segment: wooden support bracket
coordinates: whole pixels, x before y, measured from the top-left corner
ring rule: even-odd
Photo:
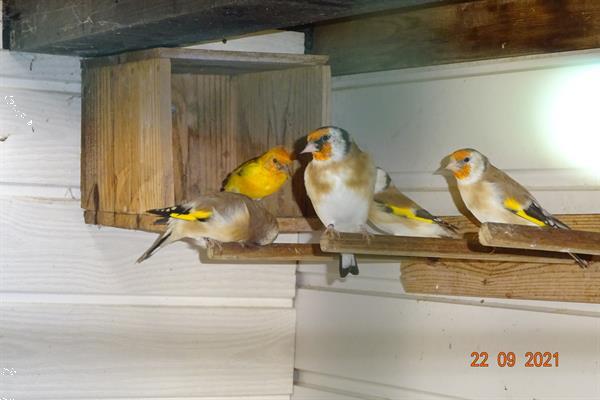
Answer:
[[[479,240],[481,244],[489,246],[518,249],[530,249],[541,250],[565,253],[570,253],[600,255],[600,233],[595,232],[542,228],[530,226],[493,223],[486,223],[481,226],[479,233]]]

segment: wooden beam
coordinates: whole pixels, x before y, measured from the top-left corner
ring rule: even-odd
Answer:
[[[6,12],[10,20],[9,28],[10,50],[86,56],[94,56],[111,54],[138,49],[165,46],[174,46],[224,38],[264,30],[298,26],[325,20],[390,9],[440,3],[448,0],[223,0],[219,1],[205,0],[98,0],[94,1],[64,0],[43,1],[33,0],[7,0]]]
[[[487,59],[595,48],[600,47],[600,2],[593,0],[567,0],[559,1],[537,0],[483,0],[479,1],[458,2],[432,7],[383,13],[315,26],[311,54],[329,54],[333,75],[341,75]]]
[[[279,243],[251,248],[246,248],[234,243],[221,244],[221,247],[215,246],[208,247],[207,252],[208,258],[212,260],[227,261],[249,261],[272,262],[296,261],[311,262],[325,262],[334,260],[338,256],[331,254],[326,254],[321,251],[318,244],[303,244]]]
[[[411,259],[401,262],[401,281],[406,292],[411,293],[459,296],[467,296],[501,298],[600,303],[600,269],[595,265],[585,271],[574,263],[566,264],[534,263],[500,262],[487,262],[448,260]]]
[[[506,261],[526,263],[532,262],[569,264],[574,262],[567,255],[539,251],[521,250],[508,250],[482,246],[475,240],[439,238],[427,238],[375,235],[367,242],[361,234],[341,233],[338,238],[331,235],[323,235],[320,242],[321,248],[324,252],[364,254],[389,256],[437,258],[490,261]]]
[[[600,255],[600,233],[583,231],[552,229],[531,226],[490,223],[484,223],[480,229],[479,234],[479,240],[482,245],[507,248],[530,249],[569,253]]]

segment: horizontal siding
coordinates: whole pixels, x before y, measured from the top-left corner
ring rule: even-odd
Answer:
[[[262,265],[246,265],[201,263],[198,257],[198,251],[183,243],[177,243],[163,249],[150,259],[139,265],[134,262],[155,239],[156,234],[87,225],[83,224],[83,215],[77,200],[50,200],[12,197],[0,199],[0,247],[2,251],[0,262],[0,292],[16,292],[142,296],[192,296],[232,298],[271,298],[279,305],[278,299],[290,299],[294,296],[295,268],[294,264]]]
[[[600,395],[600,367],[597,362],[597,355],[600,350],[600,317],[587,317],[434,302],[359,294],[330,292],[308,289],[299,289],[296,304],[298,312],[296,355],[295,365],[305,383],[332,387],[355,393],[398,399],[414,399],[417,392],[441,398],[492,398],[597,399]],[[559,368],[524,368],[524,355],[526,351],[560,352]],[[519,363],[513,368],[500,368],[494,365],[496,354],[501,351],[513,351],[518,355]],[[489,368],[470,368],[472,351],[487,351],[491,356]]]
[[[210,308],[127,307],[83,305],[13,304],[3,303],[0,307],[0,343],[3,365],[15,371],[14,375],[1,375],[3,396],[18,399],[44,399],[49,397],[79,399],[98,397],[175,397],[239,395],[282,394],[289,392],[293,359],[289,350],[293,343],[294,310],[224,309]]]

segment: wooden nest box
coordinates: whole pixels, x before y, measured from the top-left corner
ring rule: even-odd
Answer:
[[[276,145],[282,145],[291,150],[295,142],[317,127],[329,124],[330,115],[330,72],[326,57],[260,53],[246,53],[163,48],[83,60],[82,129],[82,201],[86,222],[123,228],[152,230],[153,217],[144,213],[148,209],[168,206],[194,198],[201,194],[219,190],[226,175],[239,164]],[[298,217],[304,215],[308,206],[301,179],[293,179],[276,195],[264,200],[270,210],[280,217]]]

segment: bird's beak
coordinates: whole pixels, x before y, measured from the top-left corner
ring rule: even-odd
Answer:
[[[450,171],[454,171],[456,166],[456,161],[446,158],[448,159],[446,159],[442,161],[442,165],[432,174],[436,175],[444,175],[448,173]]]
[[[447,172],[447,168],[446,166],[442,166],[433,172],[434,175],[443,175]]]
[[[319,150],[317,146],[314,142],[308,142],[306,146],[300,153],[301,154],[307,153],[311,153],[315,152]]]
[[[292,171],[290,165],[285,164],[287,165],[284,166],[287,173],[291,178],[292,175]]]

